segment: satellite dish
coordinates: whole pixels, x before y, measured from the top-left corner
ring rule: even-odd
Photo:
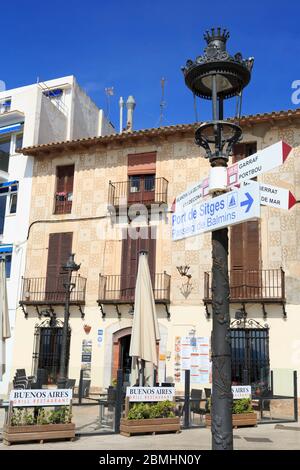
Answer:
[[[0,80],[0,92],[7,90],[6,89],[6,85],[4,81]]]

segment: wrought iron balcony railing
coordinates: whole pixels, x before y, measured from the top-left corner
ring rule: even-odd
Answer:
[[[67,214],[71,213],[72,207],[72,193],[56,193],[54,201],[54,214]]]
[[[109,182],[108,200],[108,204],[115,207],[126,206],[129,204],[134,204],[138,203],[146,205],[157,204],[167,204],[168,186],[168,180],[162,177],[147,181],[142,179],[138,185],[133,186],[131,180],[120,182]]]
[[[282,268],[278,269],[258,270],[233,270],[229,272],[230,286],[230,302],[239,302],[244,303],[248,302],[275,303],[285,303],[285,274]],[[211,273],[205,271],[204,276],[204,303],[210,303],[212,299],[211,280]]]
[[[61,275],[56,277],[52,277],[22,278],[21,296],[20,305],[34,306],[37,305],[63,305],[66,297],[64,283],[66,276]],[[75,286],[70,295],[70,305],[85,305],[86,282],[86,278],[79,276],[81,275],[76,275],[72,277],[72,282]]]
[[[99,287],[98,304],[117,304],[134,303],[135,290],[135,286],[131,287],[127,287],[125,278],[121,275],[103,275],[99,274]],[[171,276],[165,272],[155,274],[155,281],[153,287],[154,298],[156,303],[169,304],[170,302],[170,280]]]

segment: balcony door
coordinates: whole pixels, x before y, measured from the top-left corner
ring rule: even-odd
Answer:
[[[63,284],[64,277],[62,273],[62,265],[66,263],[72,250],[72,242],[73,232],[66,232],[64,233],[51,233],[49,237],[48,256],[46,282],[45,295],[47,301],[59,302],[63,302],[65,298],[65,290]]]
[[[150,153],[132,154],[128,154],[128,176],[129,180],[128,191],[128,203],[139,203],[148,204],[155,201],[155,186],[156,164],[156,152],[148,152]]]
[[[72,205],[73,194],[74,172],[74,165],[67,165],[63,166],[58,166],[56,170],[56,186],[55,203],[55,207],[54,214],[64,214],[71,213]]]
[[[121,299],[133,302],[134,300],[134,296],[136,280],[138,268],[139,254],[141,250],[146,250],[148,253],[148,259],[153,288],[155,285],[155,271],[156,249],[156,234],[155,227],[147,227],[137,228],[135,227],[131,229],[125,229],[123,233],[121,270]]]
[[[231,227],[230,238],[230,255],[231,267],[230,286],[232,299],[251,299],[260,297],[262,295],[261,278],[260,229],[259,222],[255,220],[242,223]],[[239,144],[235,146],[233,160],[234,163],[256,152],[256,143],[250,144]]]

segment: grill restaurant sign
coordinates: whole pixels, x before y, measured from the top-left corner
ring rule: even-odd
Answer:
[[[248,385],[244,386],[233,386],[231,387],[233,395],[233,399],[238,399],[251,398],[251,385]]]
[[[69,405],[72,399],[72,389],[28,389],[22,390],[19,389],[15,390],[11,390],[9,400],[13,407],[23,407],[27,406],[31,407],[38,406],[50,406]]]
[[[149,402],[170,400],[171,402],[175,396],[175,387],[127,387],[126,391],[126,395],[129,399],[130,402]]]

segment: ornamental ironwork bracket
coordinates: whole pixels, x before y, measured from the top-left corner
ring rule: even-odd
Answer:
[[[103,305],[102,306],[101,302],[98,301],[98,305],[100,309],[102,317],[103,318],[107,317],[106,316],[106,312],[104,312]]]
[[[121,312],[119,308],[118,304],[113,305],[115,306],[115,309],[117,313],[119,319],[121,319]]]
[[[205,308],[205,312],[207,320],[208,319],[211,317],[211,313],[208,308],[208,303],[206,302],[204,302]]]
[[[25,319],[28,319],[28,312],[25,308],[24,304],[22,303],[20,303],[21,308],[23,312]]]
[[[81,305],[77,306],[79,307],[79,311],[81,316],[81,319],[84,319],[85,315],[84,311],[83,310]]]
[[[171,315],[168,307],[168,304],[166,303],[164,304],[167,316],[167,320],[168,318],[169,320]]]
[[[283,318],[285,319],[287,318],[286,305],[284,301],[282,304],[283,314]]]
[[[265,305],[262,301],[262,306],[263,318],[266,319],[267,317],[267,312],[265,306]]]

